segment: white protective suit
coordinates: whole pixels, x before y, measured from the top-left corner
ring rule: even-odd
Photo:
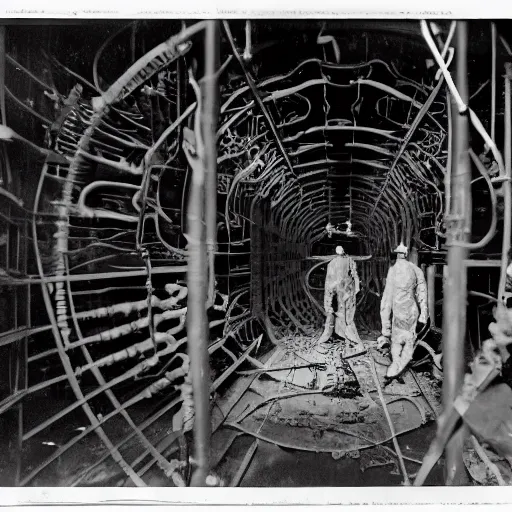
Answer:
[[[360,287],[360,282],[357,272],[357,268],[354,260],[343,252],[341,247],[337,247],[337,255],[328,263],[325,282],[324,301],[324,306],[327,316],[324,331],[318,343],[323,343],[329,339],[334,329],[339,336],[347,340],[349,344],[357,344],[361,342],[354,322],[354,318],[356,309],[356,295],[359,291]],[[334,319],[334,313],[332,305],[333,297],[336,293],[337,299],[337,310]]]
[[[385,288],[381,303],[380,311],[382,326],[382,335],[379,339],[380,346],[390,339],[391,343],[391,352],[392,362],[387,371],[387,377],[391,378],[400,374],[412,358],[416,342],[416,328],[418,320],[425,325],[427,319],[428,311],[426,282],[423,273],[420,268],[405,259],[405,255],[399,254],[396,262],[388,271]]]

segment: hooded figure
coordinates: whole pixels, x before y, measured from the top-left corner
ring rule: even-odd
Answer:
[[[356,295],[359,291],[360,287],[360,283],[355,262],[352,258],[345,254],[344,250],[340,245],[336,249],[336,256],[328,263],[325,282],[324,301],[324,308],[327,315],[324,331],[318,343],[325,343],[331,336],[334,328],[336,334],[353,345],[360,343],[360,339],[354,321],[356,306]],[[337,308],[336,317],[334,320],[334,312],[332,304],[334,295],[336,295],[337,301]]]
[[[382,327],[382,336],[377,340],[380,347],[391,341],[391,352],[392,362],[387,371],[387,378],[393,378],[402,372],[412,358],[415,347],[417,322],[426,324],[428,312],[426,283],[423,273],[420,268],[405,259],[407,255],[407,248],[401,243],[394,251],[397,255],[396,263],[389,269],[380,308]]]

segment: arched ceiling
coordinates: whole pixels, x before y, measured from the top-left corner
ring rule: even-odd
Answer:
[[[52,426],[74,408],[84,407],[90,424],[85,433],[97,431],[122,468],[140,485],[138,474],[125,464],[89,407],[100,393],[113,389],[111,415],[128,414],[125,409],[171,386],[188,408],[190,396],[184,387],[175,388],[174,376],[186,374],[187,304],[176,304],[185,298],[188,249],[186,209],[194,151],[192,139],[184,152],[182,142],[194,128],[197,142],[204,122],[198,115],[205,53],[202,29],[185,21],[192,45],[184,45],[181,21],[160,20],[8,27],[5,81],[7,126],[20,136],[10,141],[8,153],[13,180],[8,191],[22,199],[1,217],[13,226],[28,220],[31,235],[17,233],[33,250],[21,277],[7,265],[3,279],[15,285],[41,283],[40,296],[28,296],[39,315],[30,336],[41,335],[30,347],[31,374],[38,377],[26,395],[57,382],[70,382],[77,401],[30,430],[26,439]],[[217,236],[213,296],[223,304],[208,303],[212,388],[225,382],[265,333],[273,343],[302,335],[313,336],[325,316],[308,278],[318,262],[310,260],[321,243],[351,242],[351,253],[375,256],[359,266],[362,285],[357,307],[362,320],[374,326],[390,249],[401,240],[431,251],[442,243],[443,177],[449,154],[446,92],[428,50],[418,33],[418,22],[305,21],[289,22],[260,20],[252,23],[250,48],[246,48],[245,21],[232,21],[222,34],[218,141]],[[473,37],[470,44],[470,90],[472,105],[487,127],[488,90],[479,88],[486,82],[490,47]],[[129,426],[167,475],[174,473],[142,432]],[[59,455],[27,471],[21,482],[29,482]],[[37,373],[45,363],[60,370],[49,380]],[[488,22],[475,22],[474,35],[488,34]],[[59,454],[80,440],[81,434],[54,453]],[[449,23],[440,22],[442,40],[446,40]],[[174,360],[180,346],[181,361]],[[252,58],[242,59],[246,49]]]

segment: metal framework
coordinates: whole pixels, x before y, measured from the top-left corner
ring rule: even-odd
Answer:
[[[174,485],[218,485],[210,452],[211,436],[225,420],[211,421],[214,396],[231,384],[235,372],[261,372],[272,364],[272,348],[295,336],[314,337],[324,318],[318,289],[309,279],[327,260],[315,261],[314,246],[327,236],[326,224],[334,223],[338,232],[356,238],[360,254],[373,256],[360,259],[361,293],[358,304],[360,320],[370,331],[378,324],[377,311],[391,249],[402,241],[432,256],[446,240],[447,252],[443,311],[444,407],[453,402],[462,383],[466,314],[467,266],[500,266],[499,298],[503,295],[511,228],[510,69],[506,68],[504,161],[495,141],[497,34],[493,25],[492,109],[491,136],[468,103],[467,68],[467,22],[453,22],[442,38],[431,24],[420,22],[425,42],[439,70],[430,83],[419,83],[401,75],[393,64],[376,58],[357,64],[341,63],[335,37],[318,35],[319,58],[294,57],[280,75],[254,77],[251,24],[246,25],[245,53],[241,56],[229,23],[209,20],[186,27],[136,60],[107,89],[100,86],[97,75],[110,38],[94,58],[94,85],[50,56],[53,69],[72,77],[77,84],[66,97],[17,54],[8,54],[8,29],[0,32],[0,103],[3,138],[0,283],[4,302],[0,348],[8,357],[9,387],[0,399],[0,413],[18,434],[13,485],[43,485],[57,470],[64,485],[91,484],[110,458],[125,476],[112,472],[117,481],[145,487],[155,469]],[[497,228],[496,210],[489,233],[480,242],[471,242],[471,157],[496,207],[496,184],[502,185],[504,208],[502,259],[498,262],[470,260],[470,250],[482,249],[494,236]],[[31,149],[25,163],[27,169],[44,159],[38,184],[32,195],[23,190],[28,179],[15,174],[10,143]],[[500,174],[496,177],[467,147],[470,123],[486,143]],[[463,433],[447,447],[448,483],[461,483]],[[5,105],[37,127],[46,122],[47,141],[34,141],[15,130]],[[14,67],[31,83],[29,97],[43,96],[47,104],[32,104],[17,97],[8,86]],[[65,479],[59,470],[62,459],[83,449],[99,452],[93,465],[70,467]],[[44,393],[53,393],[60,405],[42,420],[25,406]],[[440,293],[438,263],[428,268],[431,326],[436,329],[436,293]],[[72,437],[44,442],[51,452],[40,451],[44,436],[64,420],[77,427]],[[238,485],[258,446],[255,441],[230,485]],[[39,449],[42,458],[30,466],[23,457]],[[50,123],[52,100],[60,114]],[[453,58],[456,68],[454,81],[448,68]],[[390,422],[396,453],[403,462]],[[203,70],[193,62],[202,54]],[[221,39],[230,52],[221,54]],[[241,81],[232,77],[241,70]]]

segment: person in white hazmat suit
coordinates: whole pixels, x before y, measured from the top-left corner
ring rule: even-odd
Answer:
[[[406,259],[408,252],[407,248],[402,242],[394,251],[397,255],[396,263],[390,268],[387,275],[385,287],[381,302],[380,313],[382,325],[382,334],[377,341],[380,348],[391,343],[391,354],[392,362],[387,371],[387,378],[393,378],[400,374],[411,361],[416,344],[416,330],[418,321],[422,324],[426,324],[428,315],[427,288],[425,278],[420,268]]]
[[[360,289],[360,283],[355,262],[351,257],[346,254],[342,246],[336,246],[336,256],[328,263],[325,281],[324,302],[324,308],[327,316],[326,319],[324,332],[318,341],[319,344],[325,343],[332,335],[334,330],[337,335],[346,340],[349,347],[357,346],[361,341],[354,322],[354,318],[356,309],[356,296]],[[333,305],[333,298],[336,294],[337,302],[337,310],[334,314]]]

